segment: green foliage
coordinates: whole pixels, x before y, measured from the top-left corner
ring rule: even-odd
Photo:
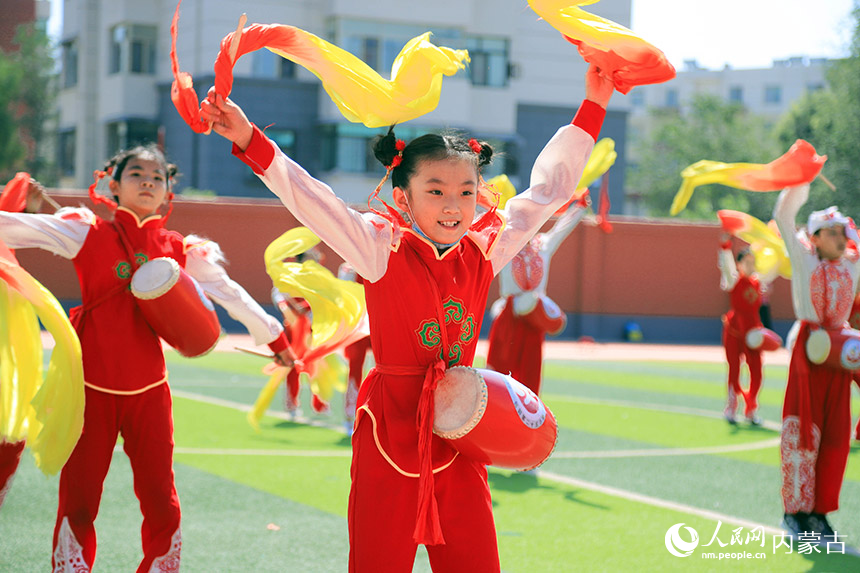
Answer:
[[[849,57],[835,62],[827,74],[828,86],[826,90],[808,94],[794,106],[777,127],[777,135],[784,144],[797,136],[811,142],[820,154],[827,154],[828,160],[822,173],[836,185],[836,193],[821,184],[814,185],[807,205],[802,215],[814,209],[820,209],[830,205],[839,205],[842,210],[856,218],[860,215],[860,194],[858,190],[860,179],[860,2],[855,2],[854,16],[855,24],[852,43]]]
[[[718,96],[698,95],[693,98],[689,110],[682,114],[675,110],[651,110],[651,116],[656,125],[646,140],[639,142],[638,164],[630,168],[629,179],[632,187],[642,192],[651,214],[657,216],[668,216],[670,205],[681,184],[681,170],[697,161],[705,159],[729,163],[740,162],[767,163],[786,150],[780,151],[764,120],[747,112],[743,106],[722,101]],[[769,219],[775,198],[773,194],[748,193],[720,185],[707,185],[698,188],[681,217],[691,219],[712,219],[718,209],[734,209],[747,212],[761,218]]]
[[[51,43],[45,33],[31,25],[20,26],[15,37],[18,50],[11,53],[0,52],[0,180],[6,181],[17,171],[26,171],[46,184],[51,185],[56,180],[51,160],[47,159],[46,148],[49,142],[50,134],[46,132],[46,125],[52,120],[57,87]]]

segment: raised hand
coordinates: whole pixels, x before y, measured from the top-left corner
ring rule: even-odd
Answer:
[[[200,118],[212,124],[212,130],[234,143],[243,151],[247,148],[250,143],[253,131],[252,125],[241,108],[229,99],[215,93],[215,87],[210,87],[206,99],[201,103]]]

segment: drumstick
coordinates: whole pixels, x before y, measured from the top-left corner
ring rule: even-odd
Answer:
[[[237,346],[233,347],[239,351],[244,352],[249,354],[266,358],[274,361],[276,355],[268,353],[254,349]]]
[[[42,199],[52,207],[55,211],[60,209],[61,205],[54,200],[48,195],[44,193],[42,195]]]
[[[235,64],[236,60],[236,55],[238,51],[240,39],[241,39],[244,27],[247,20],[247,14],[243,13],[239,19],[236,30],[232,39],[229,54],[231,63]],[[212,123],[210,122],[207,131],[203,133],[207,135],[211,134],[212,128]]]
[[[821,173],[820,172],[818,176],[831,190],[832,191],[836,191],[836,188],[834,184],[826,177]]]

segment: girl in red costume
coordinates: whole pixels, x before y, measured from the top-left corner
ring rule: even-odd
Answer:
[[[543,343],[546,334],[554,335],[563,331],[567,323],[566,316],[559,306],[546,295],[550,261],[556,250],[564,240],[576,227],[585,213],[586,204],[578,202],[560,216],[549,232],[536,235],[499,274],[500,299],[493,305],[492,314],[496,317],[490,329],[487,363],[488,368],[504,373],[508,373],[538,395],[540,394]]]
[[[510,200],[502,213],[492,208],[474,221],[481,180],[480,169],[489,162],[493,151],[487,144],[454,136],[424,135],[407,144],[396,139],[392,130],[374,144],[374,152],[391,174],[395,205],[410,218],[408,224],[397,210],[362,214],[348,208],[326,185],[312,178],[246,119],[240,108],[211,89],[201,115],[220,134],[234,142],[233,152],[252,168],[302,224],[310,228],[363,277],[376,366],[360,386],[354,435],[349,508],[350,553],[349,570],[362,572],[411,571],[417,544],[425,544],[434,571],[499,571],[499,562],[486,467],[463,456],[432,433],[434,387],[448,366],[472,364],[491,279],[513,258],[553,213],[571,198],[598,134],[613,87],[593,66],[586,77],[587,96],[574,121],[558,131],[535,161],[529,190]]]
[[[784,405],[781,445],[782,494],[785,511],[783,526],[795,537],[804,531],[819,533],[822,543],[836,539],[825,515],[837,509],[849,451],[851,423],[850,399],[852,371],[812,363],[806,356],[806,343],[812,331],[822,329],[833,331],[846,328],[860,273],[860,259],[855,251],[846,254],[847,239],[859,242],[853,224],[834,207],[812,213],[809,217],[806,232],[795,232],[795,219],[800,208],[808,199],[809,185],[783,189],[775,206],[774,216],[791,260],[793,304],[800,326],[793,348]]]
[[[729,424],[736,424],[736,412],[738,404],[738,396],[743,396],[745,404],[744,414],[747,421],[754,425],[760,425],[761,421],[757,414],[757,398],[762,382],[762,350],[748,347],[745,337],[750,330],[762,327],[759,311],[762,298],[762,291],[759,279],[755,272],[755,256],[748,247],[743,249],[735,257],[732,253],[730,236],[723,235],[718,261],[721,274],[721,289],[730,293],[730,309],[723,318],[723,343],[728,363],[728,396],[724,415]],[[750,383],[749,390],[745,393],[739,384],[742,359],[745,359],[749,371]]]
[[[83,305],[71,313],[80,340],[84,366],[86,401],[83,433],[60,476],[59,506],[54,534],[52,559],[54,571],[91,571],[96,555],[96,536],[94,522],[118,434],[123,435],[123,448],[130,459],[134,477],[134,488],[143,512],[142,538],[143,558],[137,571],[176,571],[179,567],[181,541],[179,500],[174,486],[172,402],[160,339],[143,317],[128,287],[133,270],[145,261],[162,256],[172,257],[198,282],[204,291],[245,325],[258,344],[266,344],[284,360],[288,360],[287,345],[279,322],[264,312],[243,289],[225,274],[218,245],[191,236],[185,237],[164,228],[165,219],[158,212],[170,199],[169,183],[176,170],[156,147],[140,147],[118,154],[107,164],[113,175],[109,185],[116,202],[113,220],[102,219],[86,208],[63,209],[52,215],[0,214],[0,238],[12,248],[39,247],[72,260],[79,277]]]

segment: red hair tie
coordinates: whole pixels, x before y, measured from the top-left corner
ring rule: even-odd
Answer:
[[[94,176],[94,182],[88,187],[88,194],[91,200],[96,205],[100,203],[106,205],[111,211],[115,211],[118,207],[118,204],[112,200],[99,194],[96,190],[96,188],[101,179],[111,174],[112,170],[112,166],[105,171],[96,170],[93,174]]]
[[[474,138],[470,138],[468,143],[473,152],[480,155],[483,150],[483,146]]]
[[[389,169],[397,168],[402,162],[402,155],[406,145],[405,140],[397,139],[395,145],[397,151],[397,155],[393,157]]]

